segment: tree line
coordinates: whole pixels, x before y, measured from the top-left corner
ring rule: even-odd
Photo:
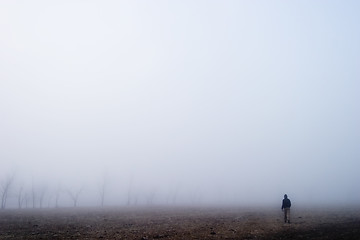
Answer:
[[[5,209],[10,207],[19,209],[26,208],[48,208],[53,207],[57,208],[65,205],[60,205],[60,198],[75,207],[79,206],[79,199],[84,193],[84,186],[79,186],[76,188],[68,188],[60,186],[50,188],[45,184],[35,184],[33,180],[26,188],[23,184],[16,183],[16,174],[12,173],[0,179],[0,187],[1,209]],[[97,189],[97,206],[104,207],[107,197],[111,191],[108,188],[108,183],[105,176],[100,180]],[[124,205],[136,205],[140,203],[139,196],[134,190],[132,181],[131,179],[127,191],[124,191]],[[152,188],[143,195],[142,203],[148,205],[154,204],[157,196],[156,188]],[[166,197],[165,203],[170,204],[176,204],[178,196],[179,187],[170,190]],[[11,199],[11,204],[9,204],[9,199]]]

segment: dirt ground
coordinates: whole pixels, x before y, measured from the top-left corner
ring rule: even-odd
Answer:
[[[360,209],[340,209],[304,210],[294,209],[291,213],[291,224],[284,224],[281,209],[243,208],[215,208],[181,207],[172,208],[168,207],[144,207],[142,208],[105,208],[101,209],[93,208],[38,209],[10,210],[0,211],[0,239],[136,239],[140,240],[153,239],[356,239],[360,239]]]

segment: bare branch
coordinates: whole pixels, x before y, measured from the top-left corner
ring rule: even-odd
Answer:
[[[0,190],[1,198],[1,209],[5,209],[8,196],[10,189],[15,177],[15,174],[12,174],[8,176],[1,182]]]
[[[69,195],[73,202],[73,206],[76,207],[77,207],[78,200],[79,196],[83,190],[83,187],[81,187],[81,188],[74,192],[73,192],[69,190],[67,190],[68,195]]]

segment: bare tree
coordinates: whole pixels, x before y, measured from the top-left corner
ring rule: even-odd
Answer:
[[[103,178],[102,182],[99,188],[99,191],[101,203],[101,207],[103,207],[104,206],[105,194],[107,181],[106,183],[106,175],[104,175]]]
[[[32,207],[35,208],[36,208],[36,192],[34,186],[34,182],[32,181],[31,195],[32,201]]]
[[[39,205],[41,209],[43,206],[44,199],[47,191],[47,187],[45,186],[41,188],[39,196]]]
[[[0,191],[1,195],[1,209],[5,209],[8,196],[10,189],[15,177],[15,174],[12,174],[8,176],[1,182],[1,187]]]
[[[83,187],[81,187],[81,188],[74,192],[73,192],[69,190],[67,190],[67,192],[72,200],[73,202],[73,206],[76,207],[77,207],[78,199],[83,189]]]
[[[25,193],[24,198],[25,204],[25,208],[28,208],[29,201],[29,197],[28,193]]]
[[[60,198],[60,194],[61,190],[60,187],[58,187],[55,194],[55,207],[58,208],[59,207],[58,203]]]
[[[127,196],[127,205],[130,205],[131,203],[132,188],[133,181],[131,176],[131,178],[129,184]]]
[[[23,206],[24,202],[26,202],[27,202],[27,194],[23,192],[23,186],[21,186],[18,193],[17,198],[18,196],[18,207],[20,210]],[[27,203],[26,203],[26,207],[27,207]]]

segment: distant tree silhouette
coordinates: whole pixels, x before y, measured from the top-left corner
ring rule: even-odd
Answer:
[[[35,208],[36,208],[36,191],[34,186],[34,182],[32,179],[31,197],[32,199],[32,207]]]
[[[59,206],[58,202],[59,204],[59,202],[61,190],[60,186],[58,186],[57,190],[56,188],[55,197],[55,208],[58,208]]]
[[[45,186],[41,188],[39,196],[39,207],[42,208],[43,206],[44,199],[47,191],[47,186],[46,188]]]
[[[15,174],[12,174],[8,176],[1,182],[1,187],[0,191],[1,195],[1,209],[5,209],[8,197],[8,195],[15,177]]]
[[[99,187],[99,192],[100,196],[101,206],[102,207],[104,206],[105,196],[107,182],[106,181],[106,175],[104,175],[102,181],[102,182]]]
[[[20,210],[23,206],[24,202],[26,203],[27,201],[27,197],[28,197],[26,193],[24,193],[23,188],[23,186],[20,187],[17,197],[18,199],[18,207]],[[27,208],[27,203],[26,206]]]
[[[73,202],[73,206],[76,207],[77,207],[78,199],[83,189],[83,187],[81,187],[81,188],[74,192],[73,192],[69,190],[67,190],[68,195],[69,195]]]
[[[129,184],[127,195],[127,205],[130,205],[131,203],[132,188],[132,185],[133,181],[131,176],[131,178]]]

